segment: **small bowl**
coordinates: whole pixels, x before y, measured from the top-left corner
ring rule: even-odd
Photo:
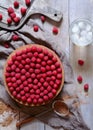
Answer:
[[[93,25],[91,21],[86,19],[80,19],[80,18],[75,20],[71,23],[69,31],[70,38],[73,44],[74,43],[75,45],[82,46],[86,46],[92,43],[93,41]]]
[[[52,103],[52,107],[55,113],[59,116],[64,117],[68,116],[69,113],[69,109],[67,105],[64,101],[60,100],[57,100]]]

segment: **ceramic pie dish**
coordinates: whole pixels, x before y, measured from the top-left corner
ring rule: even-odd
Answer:
[[[12,52],[8,58],[4,67],[4,81],[6,89],[9,95],[17,102],[26,106],[37,106],[44,105],[48,103],[54,99],[60,92],[62,89],[64,82],[64,71],[62,63],[56,53],[50,49],[44,46],[35,44],[30,44],[32,45],[26,45],[19,48],[13,52]]]

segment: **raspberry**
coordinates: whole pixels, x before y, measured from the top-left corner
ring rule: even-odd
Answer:
[[[82,83],[83,78],[81,78],[83,77],[79,75],[77,78],[77,81],[80,83]]]
[[[33,99],[33,103],[36,104],[37,104],[38,100],[37,102],[37,99]]]
[[[41,63],[41,59],[39,58],[38,57],[36,61],[38,62],[36,63]]]
[[[20,79],[15,82],[19,85],[22,83]]]
[[[11,13],[10,16],[13,20],[16,16],[16,14],[15,13]]]
[[[54,63],[57,62],[57,58],[55,57],[53,57],[52,60]]]
[[[46,70],[45,67],[41,67],[41,71],[43,74]]]
[[[19,6],[19,2],[18,1],[14,1],[13,5],[14,3],[14,8],[18,8]]]
[[[17,94],[17,99],[20,100],[21,99],[21,95],[19,94]]]
[[[12,70],[15,70],[16,69],[16,65],[13,64],[11,67]]]
[[[45,101],[48,101],[48,96],[45,95],[43,98]]]
[[[48,94],[48,90],[44,90],[44,95]]]
[[[44,56],[44,60],[47,61],[48,61],[48,56]]]
[[[18,66],[20,64],[18,63],[20,62],[16,61],[13,63]]]
[[[9,43],[5,42],[4,45],[5,48],[9,48]]]
[[[25,4],[28,6],[30,6],[31,1],[29,0],[25,0]]]
[[[23,7],[21,9],[21,14],[24,15],[26,14],[27,9]]]
[[[38,32],[39,27],[36,25],[34,25],[33,30],[36,32]]]
[[[46,65],[46,69],[48,72],[51,68],[49,65]]]
[[[52,31],[54,35],[55,34],[58,34],[58,28],[57,27],[53,27]]]
[[[34,79],[33,83],[36,84],[38,83],[38,80],[36,79]]]
[[[51,70],[55,70],[56,66],[55,68],[55,65],[51,65]]]
[[[24,81],[26,80],[26,78],[23,74],[23,76],[21,76],[21,80]]]
[[[19,36],[17,35],[13,35],[12,38],[13,41],[18,41],[19,40]]]
[[[33,87],[34,90],[37,90],[38,88],[37,84],[36,86],[35,84]]]
[[[9,14],[14,13],[14,9],[11,7],[10,6],[7,10]]]
[[[12,20],[17,24],[20,22],[20,17],[16,17]]]
[[[37,56],[41,59],[45,58],[44,57],[44,54],[42,53],[41,53]]]
[[[15,92],[14,90],[12,94],[15,98],[17,95],[16,90]]]
[[[21,95],[25,95],[25,91],[23,89],[20,93]]]
[[[38,57],[38,52],[35,52],[34,55],[36,57]]]
[[[16,58],[18,62],[19,60],[19,62],[23,59],[22,58],[21,56],[17,56]],[[23,64],[21,64],[19,63],[19,66]],[[18,67],[21,68],[22,68],[22,67]]]
[[[33,73],[31,75],[32,80],[33,79],[37,76]]]
[[[56,68],[60,67],[60,63],[58,62],[56,62],[55,65]]]
[[[30,77],[30,73],[28,72],[27,71],[25,75],[27,79],[28,78]]]
[[[8,17],[7,22],[9,25],[12,23],[12,19],[10,18],[9,19]]]
[[[2,14],[0,14],[0,20],[4,19],[3,18]]]
[[[41,98],[39,98],[38,101],[38,103],[41,103],[39,104],[43,103],[43,99]]]
[[[46,87],[48,86],[48,83],[46,82],[44,82],[43,86]]]
[[[25,61],[27,62],[25,63],[30,63],[32,61],[28,58],[27,57]]]
[[[62,73],[62,69],[60,68],[58,68],[57,71],[58,73]]]
[[[27,80],[29,84],[30,83],[31,86],[32,81],[31,77],[30,79],[29,77]]]
[[[24,90],[25,92],[29,92],[29,87],[25,87]]]
[[[44,23],[46,19],[46,17],[42,15],[41,17],[41,21]]]
[[[17,79],[20,79],[21,74],[20,73],[16,73],[15,76]]]
[[[52,93],[55,95],[57,93],[56,89],[52,89]]]
[[[36,60],[35,56],[34,58],[33,56],[31,59],[32,62],[35,62]]]
[[[16,78],[14,77],[10,80],[15,83],[16,82]]]
[[[49,52],[48,55],[49,58],[53,58],[53,54]]]
[[[48,60],[47,63],[49,66],[53,63],[52,62],[51,60]]]
[[[40,73],[40,69],[35,69],[35,73],[38,74]]]
[[[11,87],[9,88],[10,92],[13,92],[15,90],[13,89],[15,88]]]
[[[40,90],[38,88],[36,91],[36,94],[40,94]]]
[[[60,79],[62,79],[62,74],[58,73],[60,74],[57,74],[57,78]]]
[[[31,63],[30,66],[33,68],[35,68],[35,63]],[[33,59],[34,61],[34,56]]]
[[[42,53],[43,49],[42,51],[42,48],[38,47],[37,50],[38,53]]]
[[[53,94],[50,92],[48,95],[48,96],[51,100],[53,98]]]
[[[10,82],[6,85],[8,85],[8,87],[12,87],[12,83]]]
[[[80,59],[79,58],[78,63],[81,67],[82,66],[84,65],[84,60]]]
[[[28,98],[27,101],[29,104],[33,102],[32,101],[31,98]]]
[[[22,96],[21,99],[24,103],[26,101],[26,97],[24,96]]]
[[[84,91],[86,91],[87,92],[89,88],[89,84],[85,84],[84,87]]]

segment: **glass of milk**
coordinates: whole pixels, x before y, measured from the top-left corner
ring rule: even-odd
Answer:
[[[73,43],[79,46],[86,46],[92,43],[93,41],[93,27],[92,22],[88,21],[90,20],[82,19],[77,19],[73,22],[72,23],[70,26],[70,38]]]

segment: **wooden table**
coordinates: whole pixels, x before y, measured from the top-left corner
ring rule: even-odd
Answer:
[[[75,80],[77,84],[76,88],[79,96],[84,102],[87,102],[87,104],[85,104],[81,105],[82,114],[87,125],[93,130],[93,93],[92,95],[93,89],[93,64],[93,53],[92,55],[93,50],[93,46],[91,45],[83,48],[75,46],[70,42],[69,35],[69,26],[72,21],[78,18],[86,18],[91,20],[92,22],[93,18],[93,0],[47,0],[47,4],[48,3],[53,7],[62,11],[63,13],[63,21],[60,27],[59,26],[60,33],[56,36],[59,37],[58,44],[64,48],[64,50],[66,53],[73,68],[75,79]],[[25,124],[20,130],[54,130],[54,129],[47,125],[37,120],[34,120],[33,122]],[[16,130],[15,124],[17,123],[15,122],[14,122],[10,125],[12,126],[4,127],[0,127],[0,130]],[[90,87],[89,90],[88,96],[86,96],[83,90],[83,85],[86,83],[88,83]],[[83,76],[83,80],[84,78],[82,85],[78,84],[76,79],[79,74],[80,74]],[[82,67],[81,67],[77,64],[77,60],[80,58],[81,58],[85,60],[85,65]],[[43,26],[47,26],[47,30],[48,28],[48,22]],[[64,129],[59,129],[62,130]]]

